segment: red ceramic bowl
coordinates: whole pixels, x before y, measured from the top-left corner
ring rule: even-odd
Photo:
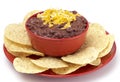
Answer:
[[[28,33],[28,35],[31,41],[33,48],[39,51],[44,53],[49,56],[62,56],[73,53],[74,52],[78,50],[84,42],[85,41],[85,37],[89,26],[88,27],[88,23],[87,21],[87,26],[85,30],[79,35],[69,38],[65,38],[59,39],[50,38],[39,36],[35,34],[29,30],[29,26],[28,28],[26,24],[26,29]],[[39,13],[35,14],[28,19],[27,21],[32,17],[38,16],[36,15]]]

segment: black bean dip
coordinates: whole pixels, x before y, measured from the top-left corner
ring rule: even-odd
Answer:
[[[63,38],[67,38],[76,36],[80,34],[86,29],[87,25],[87,20],[82,16],[77,16],[76,15],[75,20],[70,21],[70,26],[66,27],[68,28],[63,29],[67,23],[68,22],[66,22],[59,24],[54,24],[50,26],[47,22],[46,24],[44,23],[45,21],[41,19],[43,18],[38,18],[37,16],[34,16],[32,17],[27,21],[26,26],[29,27],[29,31],[30,30],[34,33],[40,36],[45,37],[60,39]],[[72,14],[76,14],[78,12],[74,11],[71,11]]]

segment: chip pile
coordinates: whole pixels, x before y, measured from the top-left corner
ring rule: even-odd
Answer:
[[[112,48],[114,41],[114,36],[110,34],[106,34],[106,32],[104,28],[99,24],[95,23],[90,23],[85,42],[80,49],[73,54],[69,54],[69,55],[58,58],[56,57],[49,57],[44,55],[46,54],[37,51],[34,49],[33,49],[30,41],[25,28],[24,25],[26,20],[32,15],[39,11],[35,10],[37,11],[33,11],[26,15],[26,16],[24,19],[23,23],[16,24],[12,24],[8,25],[5,29],[4,36],[4,44],[9,53],[16,57],[13,62],[13,65],[16,71],[23,73],[32,74],[41,73],[47,70],[52,69],[50,70],[57,74],[63,74],[61,75],[68,74],[69,74],[79,69],[80,71],[80,68],[87,65],[88,64],[95,66],[99,66],[101,63],[101,58],[105,56],[109,53]],[[33,56],[37,56],[38,58],[35,59],[30,57],[31,55]]]

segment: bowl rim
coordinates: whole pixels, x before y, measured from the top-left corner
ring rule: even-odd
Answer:
[[[29,30],[29,29],[26,24],[30,18],[34,17],[35,15],[35,18],[37,14],[39,14],[43,13],[43,11],[39,11],[41,12],[36,13],[29,17],[25,23],[25,27],[28,32],[34,36],[38,38],[40,38],[48,40],[61,41],[66,40],[75,39],[79,37],[85,33],[86,33],[89,27],[89,23],[87,19],[83,16],[81,17],[84,17],[86,19],[87,23],[87,25],[84,31],[81,31],[83,32],[78,35],[72,37],[64,38],[59,38],[61,39],[56,38],[44,37],[38,35]]]

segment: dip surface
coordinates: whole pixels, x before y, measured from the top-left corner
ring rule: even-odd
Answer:
[[[44,23],[45,21],[40,18],[37,17],[37,13],[36,16],[31,17],[28,21],[27,20],[26,26],[30,28],[28,29],[31,30],[31,31],[39,36],[51,38],[61,39],[62,38],[68,38],[76,36],[80,34],[86,29],[87,25],[87,20],[82,16],[77,16],[75,17],[76,19],[72,21],[70,21],[70,26],[64,29],[61,28],[64,28],[67,23],[67,22],[60,24],[53,24],[50,28],[50,26],[47,22],[46,24]],[[76,14],[78,12],[74,11],[71,11],[72,14]]]

